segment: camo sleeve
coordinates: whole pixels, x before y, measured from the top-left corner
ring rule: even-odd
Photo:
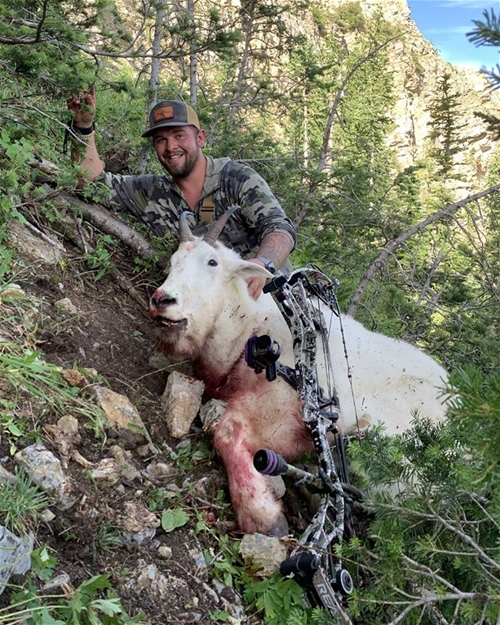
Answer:
[[[178,230],[179,217],[182,210],[182,200],[169,183],[165,176],[157,175],[122,175],[105,173],[104,182],[112,190],[107,204],[111,209],[126,211],[141,219],[157,236],[163,236],[169,232],[176,234]]]
[[[291,220],[287,216],[265,180],[252,168],[242,163],[231,161],[225,168],[223,179],[221,185],[228,197],[234,198],[234,203],[240,204],[239,216],[245,221],[247,228],[256,232],[259,244],[266,235],[273,232],[286,232],[291,236],[295,247],[296,241],[296,231]]]

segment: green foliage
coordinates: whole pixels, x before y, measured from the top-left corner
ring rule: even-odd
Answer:
[[[288,619],[283,621],[283,611],[290,612],[291,608],[298,605],[304,609],[303,591],[297,583],[291,580],[287,580],[281,577],[276,573],[272,578],[268,578],[248,584],[245,589],[245,598],[251,607],[256,609],[264,614],[265,621],[270,625],[275,625],[288,622]]]
[[[120,534],[120,528],[109,522],[105,522],[100,526],[95,539],[92,544],[92,549],[94,553],[94,560],[96,560],[98,554],[107,553],[111,553],[123,544]]]
[[[360,2],[356,1],[353,1],[344,3],[334,10],[334,22],[339,25],[343,32],[348,33],[354,31],[360,31],[364,30],[366,26],[366,22]]]
[[[97,240],[97,245],[92,253],[88,252],[83,255],[83,258],[92,271],[95,283],[108,273],[112,273],[115,268],[112,260],[112,250],[111,246],[116,242],[110,235],[100,235]]]
[[[39,490],[37,486],[33,484],[32,479],[27,476],[20,470],[16,476],[16,480],[14,484],[4,484],[0,489],[0,524],[10,530],[18,536],[27,534],[29,531],[33,531],[40,517],[40,513],[48,504],[47,496]]]
[[[102,417],[102,412],[80,388],[69,386],[62,375],[63,369],[47,361],[42,354],[35,346],[34,334],[37,328],[36,323],[30,329],[23,323],[26,318],[36,318],[39,313],[37,301],[26,297],[20,288],[9,281],[11,269],[11,254],[3,249],[0,253],[0,325],[6,333],[10,328],[16,328],[16,335],[22,328],[26,336],[18,343],[6,340],[0,343],[0,375],[3,391],[8,391],[4,398],[0,393],[0,432],[9,442],[11,454],[15,454],[19,440],[28,437],[37,439],[41,436],[36,425],[47,413],[60,416],[72,413],[83,416],[89,425],[99,431]]]
[[[199,463],[209,460],[214,457],[214,452],[208,446],[206,441],[201,440],[196,443],[195,449],[191,445],[182,447],[175,451],[170,451],[170,456],[182,470],[186,471],[190,470]]]
[[[61,375],[62,369],[44,360],[39,352],[23,348],[13,343],[2,343],[0,347],[0,376],[15,389],[19,395],[27,392],[34,399],[59,414],[64,414],[68,409],[68,405],[73,405],[75,411],[95,419],[96,408],[83,398],[79,397],[81,390],[75,387],[68,387]]]
[[[294,580],[283,578],[278,571],[271,578],[262,578],[258,572],[259,567],[251,562],[242,563],[239,554],[239,542],[232,540],[226,535],[221,535],[217,532],[211,532],[217,544],[217,549],[213,548],[205,551],[205,559],[208,566],[212,569],[213,575],[227,586],[235,588],[244,595],[248,608],[252,613],[256,611],[262,616],[265,625],[332,625],[337,622],[326,612],[317,608],[313,609],[306,606],[304,591]],[[228,615],[223,612],[213,613],[212,618],[217,622],[228,622]]]
[[[484,378],[478,369],[469,368],[453,372],[448,391],[450,406],[447,422],[436,427],[423,417],[415,421],[413,429],[400,438],[388,437],[379,431],[372,431],[366,439],[349,447],[356,473],[363,478],[374,520],[368,530],[368,537],[343,546],[345,557],[355,559],[366,577],[364,589],[356,591],[350,605],[352,616],[374,624],[391,622],[404,613],[404,623],[430,625],[438,618],[447,622],[468,625],[484,619],[495,622],[499,615],[498,546],[500,538],[498,484],[499,439],[496,425],[500,416],[500,375],[496,373]],[[384,601],[387,595],[396,597],[397,601]],[[392,484],[391,492],[384,489]]]
[[[482,13],[484,20],[472,20],[475,28],[466,35],[470,42],[478,46],[487,46],[500,47],[500,20],[494,9],[485,9]],[[483,70],[488,77],[496,89],[500,86],[500,77],[498,74],[498,65],[496,70]]]
[[[208,131],[207,153],[245,160],[263,174],[300,230],[295,265],[315,261],[340,282],[339,298],[343,308],[383,248],[454,199],[441,182],[464,152],[454,120],[459,103],[448,76],[443,75],[433,109],[433,158],[400,170],[388,140],[393,127],[389,114],[395,101],[386,49],[374,50],[396,34],[393,25],[363,15],[359,2],[347,2],[330,12],[320,4],[245,2],[237,8],[198,3],[192,13],[173,7],[161,33],[159,98],[190,98],[194,89],[201,120]],[[368,540],[357,539],[344,546],[346,557],[359,565],[364,581],[352,598],[352,611],[361,623],[385,624],[402,612],[396,601],[408,602],[408,596],[422,597],[451,623],[496,622],[497,529],[498,381],[462,370],[458,374],[449,426],[436,428],[421,419],[408,437],[390,440],[375,431],[352,450],[354,467],[367,486],[406,485],[395,500],[381,491],[373,497],[374,520]],[[20,320],[28,305],[17,296],[4,295],[20,267],[5,246],[7,222],[15,218],[57,228],[61,216],[44,194],[74,189],[77,171],[61,153],[68,94],[95,82],[98,96],[97,143],[103,156],[109,147],[124,150],[127,171],[137,174],[144,166],[141,156],[148,143],[141,139],[152,87],[148,83],[152,60],[149,56],[157,6],[130,7],[127,22],[120,17],[121,7],[107,0],[38,4],[7,0],[0,8],[0,169],[0,326]],[[378,268],[364,292],[358,318],[377,330],[410,339],[440,356],[448,367],[474,362],[483,373],[498,370],[499,199],[491,197],[415,233]],[[37,421],[47,414],[80,413],[99,431],[99,412],[80,390],[67,387],[58,368],[46,362],[35,340],[36,327],[23,343],[0,343],[0,378],[15,391],[11,399],[0,398],[2,436],[12,454],[25,439],[38,437]],[[328,616],[303,606],[303,592],[289,579],[260,580],[253,566],[240,561],[236,541],[219,535],[208,515],[179,506],[165,510],[165,493],[158,489],[149,500],[151,510],[162,510],[162,528],[171,532],[196,517],[196,532],[216,547],[206,550],[206,558],[215,576],[240,590],[268,623],[320,623]],[[19,618],[38,625],[63,622],[98,624],[129,622],[101,577],[72,596],[46,600],[26,589],[19,594]],[[114,241],[99,235],[95,251],[84,258],[96,281],[113,269]],[[199,444],[172,452],[172,458],[184,472],[213,458],[213,452]],[[485,23],[477,22],[477,44],[498,45],[498,18],[485,11]],[[49,179],[49,191],[41,186],[46,180],[34,166],[37,155],[58,164],[62,174]],[[292,34],[288,25],[305,17],[313,19],[319,37]],[[113,527],[102,525],[94,549],[113,549],[116,537]],[[432,624],[430,613],[415,605],[403,622]],[[477,590],[486,598],[443,599],[451,584],[465,594]],[[43,549],[34,558],[47,577],[55,564]],[[102,199],[102,186],[96,185],[85,196],[90,202]],[[358,36],[347,49],[338,29]],[[197,62],[197,84],[190,83],[189,60]],[[171,238],[153,242],[165,252],[175,245]],[[491,182],[497,184],[498,168],[491,167]],[[333,105],[332,129],[327,135],[326,127]],[[0,622],[14,623],[1,609]],[[146,170],[162,171],[152,160]],[[230,620],[222,613],[214,617],[222,623]],[[138,260],[138,271],[152,266]],[[31,494],[27,489],[24,504],[28,508]],[[423,66],[414,58],[418,73]]]
[[[432,145],[430,153],[432,158],[436,159],[438,166],[437,175],[450,178],[457,163],[456,157],[461,153],[464,147],[464,140],[461,136],[461,130],[458,119],[462,98],[461,94],[452,88],[451,73],[445,72],[437,81],[437,92],[434,100],[431,105],[430,114],[431,118],[428,138]]]
[[[470,42],[478,46],[487,46],[500,47],[500,20],[494,9],[484,9],[483,14],[484,20],[473,20],[474,28],[466,35]],[[500,119],[496,116],[479,111],[474,114],[485,121],[488,130],[493,134],[494,140],[498,141],[500,137]],[[495,68],[490,69],[484,68],[481,70],[488,78],[495,89],[500,87],[499,65]]]
[[[33,145],[29,139],[25,137],[16,140],[6,128],[2,128],[0,135],[0,165],[2,172],[0,179],[0,224],[14,217],[23,219],[14,206],[21,202],[24,195],[32,190],[32,180],[26,177],[26,164],[32,161],[33,153]]]
[[[309,156],[311,165],[317,162],[323,148],[325,121],[332,105],[330,93],[336,93],[342,82],[350,76],[344,88],[337,115],[341,121],[334,124],[330,141],[332,148],[327,154],[325,166],[321,169],[308,166],[300,183],[308,185],[309,191],[303,200],[298,194],[297,205],[306,204],[309,208],[300,224],[299,235],[300,264],[312,258],[330,275],[341,278],[341,288],[350,293],[361,276],[359,272],[368,265],[380,243],[399,231],[407,220],[405,209],[393,181],[397,175],[395,163],[386,146],[386,137],[393,124],[386,114],[393,101],[391,82],[386,70],[387,59],[382,51],[367,60],[375,44],[363,41],[345,57],[345,52],[337,41],[325,41],[320,54],[305,46],[297,52],[297,67],[304,65],[312,70],[303,99],[297,98],[294,120],[302,122],[302,127],[297,125],[291,132],[299,147],[307,130]]]
[[[167,495],[167,490],[164,488],[157,488],[151,489],[148,493],[148,508],[150,511],[154,511],[158,510],[163,507],[164,501]]]
[[[244,596],[251,609],[255,609],[262,613],[266,625],[332,625],[339,622],[323,610],[307,608],[304,599],[304,591],[294,580],[281,577],[278,571],[272,577],[259,580],[250,580],[245,584]]]
[[[182,527],[189,521],[189,517],[185,510],[181,508],[175,508],[173,509],[163,510],[161,520],[161,525],[163,530],[168,533],[172,531],[177,528]]]
[[[206,551],[204,554],[207,565],[211,567],[215,578],[221,580],[227,587],[240,587],[242,576],[242,570],[240,564],[238,551],[239,547],[239,543],[235,541],[231,541],[227,535],[222,535],[217,538],[218,547],[216,552],[212,551],[210,552]]]
[[[43,581],[50,579],[54,572],[54,569],[57,564],[57,560],[51,554],[47,546],[44,545],[32,551],[30,555],[33,574]]]
[[[482,120],[484,123],[488,132],[491,133],[493,140],[498,141],[500,138],[500,118],[491,114],[483,113],[485,112],[475,111],[474,116]]]
[[[34,586],[28,586],[13,594],[12,605],[8,608],[0,609],[0,624],[5,625],[14,625],[19,622],[20,617],[28,625],[138,625],[144,622],[141,616],[130,617],[123,607],[121,601],[114,592],[106,575],[97,575],[83,582],[69,595],[53,595],[47,596],[38,594]]]

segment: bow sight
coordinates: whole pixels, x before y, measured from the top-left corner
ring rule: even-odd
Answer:
[[[281,354],[281,344],[274,340],[268,335],[263,335],[259,336],[253,335],[247,342],[245,346],[245,359],[247,364],[254,369],[256,373],[260,373],[265,370],[266,372],[266,379],[273,382],[277,376],[277,361]]]

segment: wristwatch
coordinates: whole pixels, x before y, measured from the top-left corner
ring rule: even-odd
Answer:
[[[269,271],[270,273],[274,274],[276,273],[276,269],[272,261],[262,256],[259,255],[255,258],[264,264],[265,269]]]

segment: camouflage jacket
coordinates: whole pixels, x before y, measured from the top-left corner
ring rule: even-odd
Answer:
[[[108,204],[113,208],[127,211],[142,219],[156,235],[163,236],[168,232],[173,232],[177,238],[180,214],[184,211],[191,211],[187,222],[197,235],[202,233],[204,222],[199,217],[204,198],[211,196],[215,205],[215,218],[219,217],[230,207],[236,204],[242,207],[233,213],[220,236],[220,240],[244,256],[254,255],[264,237],[271,232],[282,231],[289,233],[295,243],[296,237],[294,226],[281,207],[264,179],[249,166],[226,158],[216,158],[207,157],[207,169],[201,200],[192,212],[179,187],[166,175],[147,175],[129,176],[105,174],[105,181],[112,191]]]

